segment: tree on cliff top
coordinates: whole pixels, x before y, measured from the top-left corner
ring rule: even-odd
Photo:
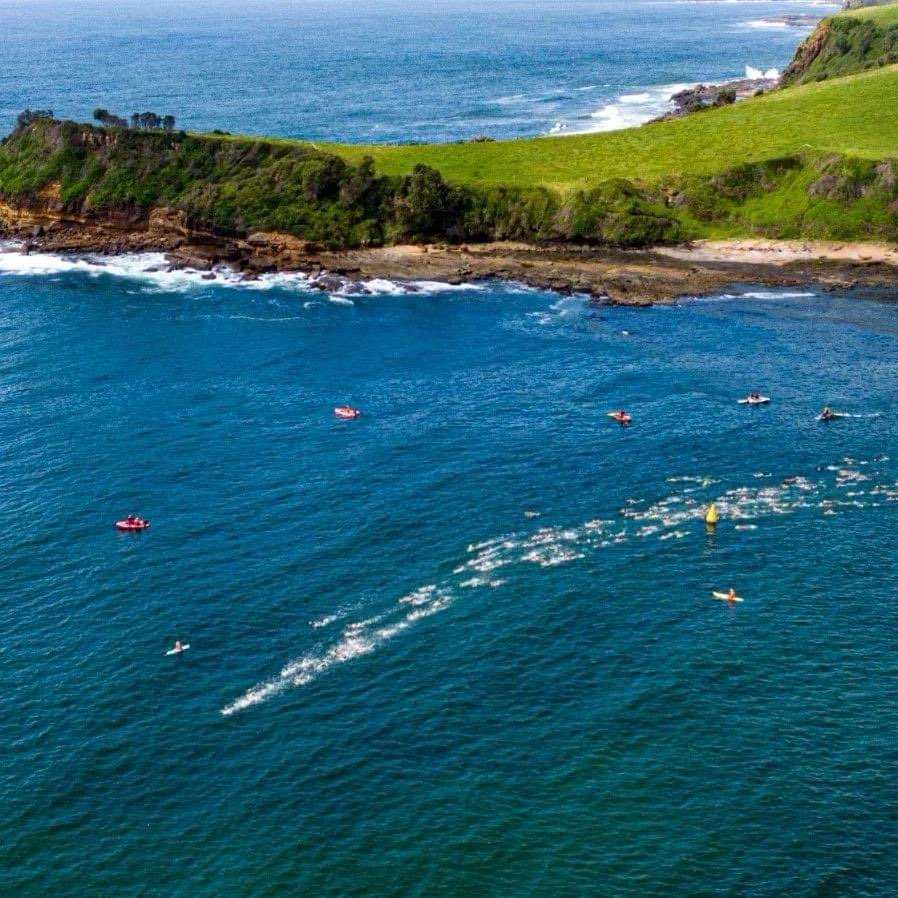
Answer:
[[[137,130],[156,130],[163,129],[167,131],[174,131],[176,120],[174,116],[168,115],[162,117],[156,113],[148,111],[140,113],[135,112],[131,115],[130,124],[131,128]]]
[[[17,116],[16,123],[16,129],[21,130],[25,129],[34,122],[43,119],[54,119],[54,114],[52,110],[36,110],[26,109]]]
[[[130,128],[137,130],[157,130],[174,131],[176,120],[172,115],[161,116],[156,113],[147,111],[142,113],[134,112],[130,118]],[[105,127],[129,128],[129,120],[111,113],[106,109],[101,107],[93,110],[93,119]]]

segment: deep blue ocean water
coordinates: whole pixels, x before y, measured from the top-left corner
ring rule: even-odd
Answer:
[[[591,309],[585,301],[494,284],[466,290],[368,296],[334,302],[286,277],[242,289],[175,276],[128,276],[128,266],[24,266],[21,258],[0,276],[0,542],[3,546],[0,663],[0,790],[3,893],[17,895],[892,895],[898,872],[893,794],[898,787],[895,528],[898,521],[898,458],[894,458],[898,329],[891,301],[853,296],[748,292],[652,310]],[[112,522],[133,510],[153,521],[144,535],[118,535]],[[711,498],[726,512],[716,534],[707,534],[700,514]],[[823,401],[857,416],[826,426],[813,419]],[[775,398],[769,408],[747,409],[734,401],[753,387]],[[340,424],[331,411],[341,401],[362,407],[360,420]],[[746,601],[730,609],[709,595],[733,584]],[[624,431],[604,416],[622,405],[636,421]],[[193,647],[180,659],[162,655],[176,637]]]
[[[58,114],[84,120],[99,105],[124,114],[146,108],[173,113],[184,127],[347,141],[454,140],[484,134],[497,137],[608,129],[659,115],[676,85],[742,76],[747,65],[761,70],[786,65],[806,29],[785,28],[765,20],[787,13],[824,15],[838,6],[819,2],[643,0],[451,0],[424,2],[399,0],[115,0],[0,0],[3,63],[0,67],[0,128],[7,130],[22,107],[49,107]]]
[[[895,397],[898,335],[893,297],[734,289],[733,295],[649,310],[608,309],[504,284],[410,291],[374,282],[369,296],[324,296],[293,275],[243,285],[160,271],[154,258],[83,261],[0,255],[0,895],[266,896],[894,896],[896,891],[898,742],[894,537],[898,515]],[[783,65],[800,33],[759,21],[816,7],[771,3],[366,4],[116,4],[1,1],[0,119],[5,127],[26,104],[82,118],[96,105],[174,111],[186,126],[357,140],[454,138],[596,128],[661,107],[671,85]],[[148,533],[122,536],[112,523],[131,511],[153,520]],[[771,406],[749,410],[734,401],[752,388],[771,394]],[[813,420],[824,401],[854,416],[826,426]],[[702,510],[715,499],[725,514],[715,534],[705,532]],[[364,410],[359,421],[338,423],[331,409],[347,401]],[[709,595],[733,585],[746,601],[728,608]],[[622,431],[604,413],[623,405],[636,420]],[[192,645],[182,658],[162,654],[178,638]]]

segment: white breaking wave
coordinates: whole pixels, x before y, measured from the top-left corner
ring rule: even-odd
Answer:
[[[778,30],[790,27],[788,23],[781,20],[758,19],[754,20],[749,20],[741,23],[741,27],[756,29],[769,29]]]
[[[749,79],[759,80],[762,79],[774,80],[780,77],[779,71],[775,68],[771,68],[765,71],[746,65],[745,72],[745,77]]]
[[[624,95],[620,96],[619,103],[624,104],[642,104],[650,102],[654,98],[651,92],[646,91],[640,93]]]
[[[802,30],[802,29],[810,31],[814,27],[812,24],[803,22],[792,22],[781,19],[755,19],[741,22],[739,27],[763,30],[781,30],[785,29]]]
[[[320,292],[314,287],[315,279],[302,272],[284,272],[264,274],[251,279],[224,266],[217,266],[211,271],[172,267],[163,253],[137,253],[109,256],[93,255],[75,256],[38,252],[25,253],[15,244],[0,244],[0,275],[40,277],[71,274],[81,274],[95,279],[102,276],[141,281],[158,292],[185,292],[212,287],[225,287],[258,291],[277,289],[305,292]],[[321,291],[322,298],[334,303],[350,306],[354,304],[351,297],[369,295],[377,296],[479,291],[485,289],[483,285],[471,283],[451,284],[423,280],[404,282],[378,278],[359,282],[344,281],[338,290]]]
[[[673,95],[697,86],[697,82],[659,85],[621,95],[586,116],[557,120],[548,133],[560,136],[591,133],[599,133],[637,127],[674,110]],[[778,69],[772,68],[765,71],[746,64],[745,78],[777,80],[780,75]]]
[[[675,94],[694,86],[694,83],[678,83],[651,87],[621,95],[614,100],[607,103],[585,117],[557,121],[548,132],[553,135],[570,135],[588,133],[598,133],[634,127],[643,124],[668,112],[673,108],[671,101]]]
[[[757,291],[740,294],[738,298],[748,298],[764,300],[802,298],[811,298],[815,296],[815,293],[807,292],[783,292]]]

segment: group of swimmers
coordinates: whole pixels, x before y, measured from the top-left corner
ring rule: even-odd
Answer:
[[[609,417],[611,417],[624,427],[630,424],[633,418],[625,409],[619,409],[609,413]],[[720,597],[730,605],[736,604],[740,600],[736,593],[735,589],[731,587],[726,594],[721,594]],[[826,405],[822,410],[819,417],[820,421],[829,421],[839,416],[834,412]],[[349,411],[354,418],[360,414],[358,410],[347,407],[339,407],[338,417],[349,417]],[[764,399],[758,391],[749,392],[747,399],[754,404],[760,402]],[[141,518],[133,514],[127,516],[126,521],[132,525],[148,523]],[[184,652],[186,647],[177,639],[170,654],[180,654]],[[716,523],[716,508],[712,505],[714,511],[713,522]],[[709,508],[709,516],[705,519],[710,523],[711,519]],[[345,410],[345,414],[339,414]]]

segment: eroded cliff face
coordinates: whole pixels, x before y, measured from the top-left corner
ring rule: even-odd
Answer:
[[[785,70],[782,77],[782,86],[789,86],[845,76],[868,70],[898,63],[898,26],[882,26],[873,20],[849,16],[837,16],[821,22],[811,35],[799,46],[791,63]]]
[[[175,265],[204,270],[223,264],[251,274],[277,270],[298,270],[315,266],[321,250],[318,245],[291,235],[273,231],[252,233],[245,237],[222,236],[206,228],[191,226],[184,211],[168,207],[156,207],[145,213],[112,209],[83,211],[69,209],[60,199],[58,185],[50,185],[23,204],[0,200],[0,238],[16,241],[27,251],[76,252],[107,254],[148,251],[166,253]]]
[[[782,73],[782,81],[784,85],[800,82],[802,78],[819,58],[831,41],[832,29],[828,20],[824,20],[815,29],[798,47],[792,60]]]
[[[177,215],[172,216],[169,210],[155,210],[148,215],[140,213],[111,209],[96,213],[68,209],[58,200],[58,192],[50,188],[26,202],[0,201],[0,237],[22,242],[26,246],[39,244],[47,248],[62,251],[85,251],[109,253],[171,248],[190,233],[178,227]]]
[[[61,185],[57,182],[50,182],[37,191],[20,200],[0,199],[0,232],[8,237],[24,239],[69,231],[101,231],[111,236],[118,233],[119,237],[151,229],[151,217],[140,210],[109,208],[93,212],[84,210],[77,205],[66,204],[61,198]]]

